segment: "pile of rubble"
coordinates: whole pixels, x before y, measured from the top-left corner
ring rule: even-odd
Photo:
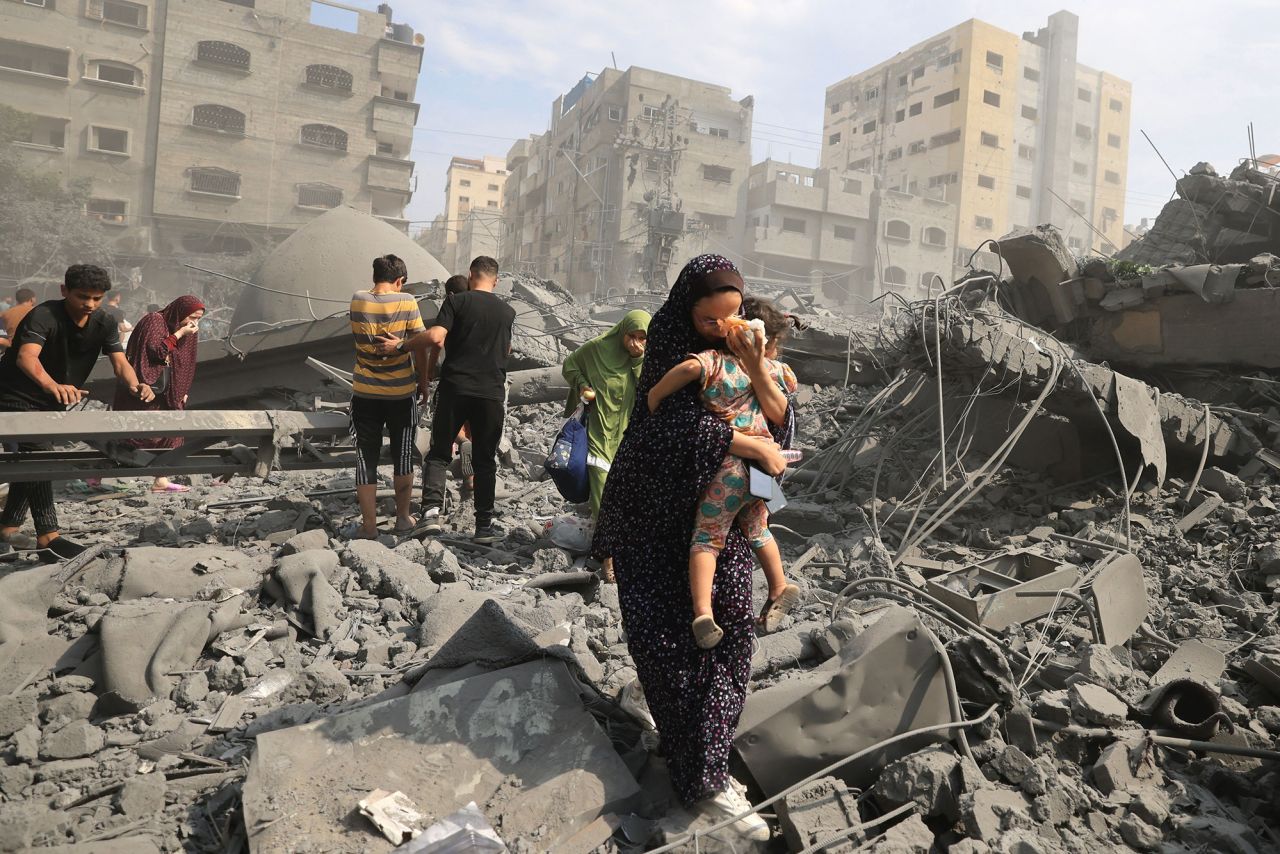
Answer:
[[[1073,260],[1051,228],[999,240],[1002,269],[975,273],[934,299],[893,309],[878,327],[829,317],[796,300],[812,324],[788,349],[803,385],[795,398],[804,463],[787,478],[789,503],[772,521],[805,602],[777,632],[758,638],[732,769],[777,832],[755,850],[915,852],[1270,851],[1280,844],[1280,625],[1280,383],[1271,336],[1255,341],[1247,324],[1221,334],[1250,293],[1268,295],[1275,245],[1252,242],[1249,257],[1216,267],[1201,249],[1123,264]],[[559,390],[545,382],[510,410],[498,502],[511,534],[498,546],[476,546],[454,529],[433,540],[338,541],[332,534],[356,515],[350,472],[276,472],[266,479],[200,480],[181,498],[137,492],[61,496],[67,533],[101,546],[67,566],[0,563],[0,605],[0,850],[55,846],[74,851],[636,851],[659,847],[743,851],[746,843],[677,805],[627,649],[615,587],[600,582],[572,514],[536,470],[559,420]],[[510,285],[545,366],[610,321],[615,305],[590,315],[551,284],[517,277]],[[1178,324],[1199,326],[1195,357]]]

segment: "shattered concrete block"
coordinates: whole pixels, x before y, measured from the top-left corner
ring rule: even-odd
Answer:
[[[463,578],[465,574],[456,556],[448,548],[434,540],[425,543],[425,554],[422,561],[426,567],[428,575],[432,581],[441,584],[455,583]]]
[[[296,534],[285,541],[282,547],[282,554],[286,555],[315,550],[326,550],[329,545],[329,538],[327,532],[321,528],[316,528]]]
[[[573,559],[569,553],[559,548],[548,548],[535,551],[533,557],[533,569],[534,573],[564,572],[570,570],[573,564]]]
[[[202,539],[213,534],[216,530],[213,520],[207,516],[197,516],[179,525],[178,534],[183,537]]]
[[[990,766],[1002,779],[1015,786],[1021,786],[1035,767],[1030,758],[1017,747],[1010,745],[1006,745],[991,761]]]
[[[1260,572],[1263,576],[1280,575],[1280,542],[1272,542],[1259,549],[1256,558]]]
[[[1148,824],[1137,816],[1128,815],[1120,822],[1119,831],[1126,844],[1139,851],[1156,851],[1161,849],[1163,842],[1163,835],[1159,829]]]
[[[207,697],[210,689],[206,672],[200,671],[192,674],[187,674],[182,677],[174,694],[174,699],[183,706],[189,708],[198,704]]]
[[[95,685],[94,679],[88,676],[74,675],[66,675],[53,680],[50,686],[50,693],[57,695],[75,692],[87,692],[92,690]]]
[[[850,791],[843,781],[833,777],[825,777],[784,798],[777,806],[780,826],[792,850],[801,850],[861,822],[856,795]],[[853,844],[824,849],[833,851],[852,850]],[[853,843],[859,841],[859,836],[850,836]]]
[[[154,814],[164,808],[167,785],[165,776],[158,772],[136,775],[126,781],[116,796],[116,804],[123,814],[132,818],[143,818]]]
[[[101,750],[105,743],[105,734],[103,730],[84,720],[76,720],[57,729],[45,733],[41,740],[40,753],[42,757],[50,759],[72,759],[89,756]]]
[[[39,755],[40,729],[33,723],[22,728],[13,734],[13,749],[15,758],[20,762],[29,763],[35,762]]]
[[[1068,690],[1073,717],[1084,723],[1108,726],[1121,724],[1128,718],[1128,707],[1126,703],[1101,686],[1081,682],[1071,686]]]
[[[964,828],[968,836],[990,843],[997,839],[1003,832],[1016,828],[1029,828],[1035,827],[1026,798],[1019,792],[1000,788],[986,788],[962,796],[960,806]]]
[[[1035,701],[1033,707],[1036,717],[1055,723],[1064,724],[1071,724],[1071,699],[1067,690],[1050,690],[1042,693]]]
[[[1247,489],[1245,483],[1238,477],[1217,467],[1210,467],[1203,472],[1200,481],[1200,487],[1216,493],[1228,502],[1237,502],[1243,500],[1247,495]]]
[[[55,724],[61,722],[84,719],[89,717],[97,701],[96,695],[85,692],[70,692],[41,703],[41,716],[46,724]]]
[[[953,820],[958,816],[959,778],[957,772],[960,760],[949,747],[937,746],[913,753],[888,765],[881,773],[872,790],[882,804],[892,808],[910,802],[916,803],[923,816],[945,816]]]
[[[1114,792],[1135,793],[1140,786],[1145,790],[1152,787],[1143,784],[1158,780],[1161,774],[1153,762],[1145,753],[1141,745],[1127,740],[1122,740],[1109,745],[1102,751],[1092,769],[1093,782],[1105,796]]]
[[[25,727],[35,723],[37,714],[37,698],[35,692],[29,691],[14,695],[8,693],[0,695],[0,738],[5,738],[17,732]]]
[[[1040,745],[1032,719],[1031,711],[1024,704],[1015,704],[1004,716],[1004,733],[1006,742],[1017,747],[1025,754],[1032,757],[1036,756],[1040,751]]]
[[[297,511],[290,509],[279,509],[275,510],[269,510],[259,515],[255,525],[259,537],[266,537],[272,534],[289,530],[296,530],[299,515]]]
[[[1145,675],[1122,662],[1111,648],[1102,644],[1090,644],[1084,652],[1077,668],[1077,672],[1094,682],[1120,692],[1137,676],[1145,680]]]
[[[24,790],[33,784],[34,776],[31,766],[27,764],[19,765],[0,765],[0,792],[10,799],[18,799]]]
[[[347,544],[341,555],[342,563],[357,572],[363,586],[381,596],[393,597],[412,607],[418,607],[436,595],[437,585],[431,581],[421,565],[412,563],[376,540],[353,540]]]
[[[934,834],[916,813],[892,826],[881,836],[859,850],[864,850],[874,854],[928,854],[934,848]],[[825,848],[824,851],[833,849]]]
[[[426,650],[428,656],[433,655],[491,598],[490,594],[465,589],[459,584],[455,589],[444,590],[428,599],[419,610],[419,637],[417,642],[420,649]]]
[[[139,534],[139,539],[144,542],[160,545],[167,545],[176,543],[178,534],[171,520],[167,519],[157,519],[144,525]]]
[[[342,597],[330,582],[340,566],[337,554],[327,550],[308,550],[281,557],[271,581],[266,586],[267,592],[288,602],[294,609],[310,616],[316,637],[326,640],[339,623],[338,615],[343,606]]]

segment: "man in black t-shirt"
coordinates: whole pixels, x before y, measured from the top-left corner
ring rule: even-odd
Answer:
[[[446,472],[453,458],[453,445],[463,424],[471,425],[475,486],[476,530],[474,542],[488,544],[503,538],[493,521],[496,488],[497,452],[503,431],[505,415],[507,357],[510,353],[515,311],[494,293],[498,272],[497,261],[481,255],[471,262],[468,292],[447,295],[435,321],[425,332],[403,341],[389,336],[379,339],[385,350],[438,351],[447,345],[448,357],[442,365],[436,408],[431,429],[431,445],[424,463],[422,517],[415,533],[421,536],[442,532]]]
[[[153,391],[139,380],[125,356],[115,322],[100,306],[112,283],[105,269],[90,265],[72,265],[65,274],[61,300],[52,300],[36,306],[25,316],[12,336],[13,345],[0,358],[0,412],[61,411],[80,401],[89,393],[80,387],[87,380],[100,354],[109,358],[117,378],[144,402],[154,399]],[[39,548],[43,559],[50,562],[75,557],[85,548],[60,536],[50,481],[12,483],[0,520],[0,542],[19,548]],[[18,532],[30,510],[38,536],[34,542]],[[19,451],[40,450],[40,444],[20,444]]]

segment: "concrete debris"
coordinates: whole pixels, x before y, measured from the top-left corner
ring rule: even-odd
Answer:
[[[1158,227],[1116,261],[1073,259],[1054,230],[1041,227],[999,240],[1006,282],[975,276],[935,301],[895,307],[880,323],[833,316],[798,298],[788,302],[811,323],[785,351],[804,383],[794,400],[803,459],[784,482],[791,505],[775,518],[784,559],[804,598],[779,631],[759,637],[735,747],[753,804],[819,774],[763,812],[777,829],[774,848],[877,851],[1036,852],[1115,850],[1267,850],[1279,833],[1280,635],[1274,616],[1280,585],[1280,364],[1274,344],[1280,248],[1249,227],[1260,185],[1246,169],[1225,180],[1203,169],[1185,179]],[[193,476],[190,494],[58,494],[66,529],[104,549],[82,565],[43,567],[22,551],[0,554],[0,844],[100,851],[374,850],[424,851],[467,837],[475,850],[631,851],[712,823],[678,808],[622,625],[618,586],[602,583],[582,541],[554,541],[546,523],[590,527],[534,470],[561,418],[560,360],[617,315],[617,307],[575,305],[554,283],[505,275],[500,289],[519,306],[516,366],[497,491],[507,539],[490,547],[470,543],[470,508],[454,473],[446,531],[424,542],[392,535],[344,543],[338,532],[357,515],[351,471],[286,465],[292,436],[240,450],[265,478]],[[261,406],[314,408],[316,395],[336,399],[331,375],[300,379],[295,354],[339,346],[350,363],[344,318],[235,335],[247,361],[212,341],[196,392]],[[355,805],[378,789],[417,811],[393,844]],[[68,414],[119,432],[126,428],[93,410]],[[703,850],[744,850],[740,844],[702,836]]]

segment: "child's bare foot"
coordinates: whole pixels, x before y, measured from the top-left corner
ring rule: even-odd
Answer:
[[[712,649],[723,639],[723,631],[715,622],[712,615],[703,615],[695,618],[692,624],[692,629],[697,645],[702,649]]]
[[[800,589],[795,584],[787,584],[775,593],[771,591],[768,599],[762,609],[759,620],[761,627],[766,633],[775,631],[782,620],[794,607],[799,604],[801,593]]]

